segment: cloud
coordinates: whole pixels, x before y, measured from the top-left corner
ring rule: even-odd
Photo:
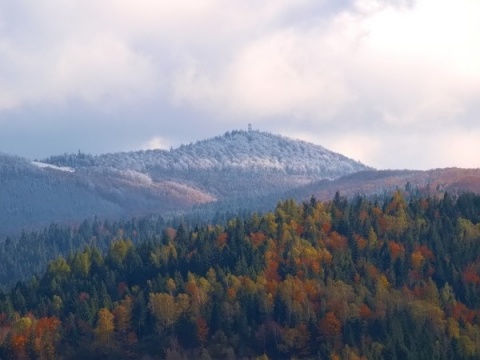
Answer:
[[[344,62],[342,58],[344,51],[338,51],[333,43],[330,34],[322,27],[313,26],[306,29],[291,27],[277,29],[251,41],[236,49],[232,59],[216,69],[204,69],[196,59],[179,72],[174,82],[174,98],[178,103],[182,100],[195,106],[228,115],[239,115],[254,118],[269,118],[275,116],[300,116],[306,118],[314,116],[331,117],[344,105],[349,103],[352,97],[347,86],[347,82],[338,62]]]
[[[69,42],[62,51],[53,69],[52,86],[55,92],[56,97],[63,97],[74,96],[93,103],[104,101],[111,96],[121,100],[129,102],[138,97],[147,95],[155,89],[155,84],[153,80],[157,77],[155,70],[147,58],[133,52],[120,40],[107,34],[102,34],[86,42]]]
[[[423,0],[416,2],[412,8],[400,9],[393,7],[383,7],[370,13],[362,20],[355,20],[356,26],[363,29],[365,36],[354,66],[356,74],[365,74],[369,84],[362,78],[364,94],[374,99],[378,99],[378,108],[386,122],[409,125],[432,121],[437,122],[451,121],[463,113],[480,91],[480,69],[477,65],[480,60],[480,49],[471,45],[480,39],[480,27],[472,14],[478,13],[480,7],[477,3],[469,1],[456,2]],[[373,101],[368,99],[367,105],[374,107]]]
[[[171,145],[168,140],[158,136],[152,138],[142,145],[141,148],[145,150],[154,149],[162,149],[167,150],[169,149]]]
[[[0,110],[16,108],[26,104],[57,101],[67,98],[79,98],[91,103],[105,102],[105,98],[112,98],[122,105],[127,98],[139,98],[152,96],[162,96],[169,91],[166,76],[193,53],[197,56],[202,53],[201,60],[210,62],[221,48],[235,47],[238,40],[242,38],[249,27],[258,31],[292,8],[301,6],[303,1],[284,0],[275,2],[265,1],[261,4],[251,1],[234,4],[227,4],[218,0],[166,2],[147,0],[133,2],[121,0],[99,2],[91,0],[63,2],[58,0],[46,1],[39,0],[1,6],[2,20],[0,50],[3,60],[1,77],[8,77],[0,86]]]
[[[197,64],[191,63],[184,71],[180,72],[174,84],[176,102],[184,99],[195,106],[218,112],[223,112],[229,115],[234,114],[257,118],[277,116],[292,116],[298,114],[308,117],[317,115],[328,116],[335,114],[337,109],[349,102],[351,97],[342,74],[334,65],[335,56],[323,55],[328,39],[318,38],[307,33],[300,35],[293,29],[283,29],[251,43],[239,50],[232,62],[226,64],[220,72],[214,71],[210,73],[198,69]]]
[[[113,100],[120,103],[131,102],[132,99],[153,94],[158,75],[148,56],[139,52],[135,52],[126,41],[113,33],[89,30],[83,33],[75,25],[75,20],[70,25],[54,16],[50,19],[40,17],[50,15],[51,7],[47,7],[34,16],[33,27],[29,29],[11,29],[4,40],[0,42],[3,66],[0,75],[4,80],[0,84],[0,110],[13,109],[26,105],[50,103],[62,103],[70,98],[83,100],[90,104],[98,105]],[[72,6],[69,10],[73,12],[76,9]],[[53,22],[47,25],[42,22]],[[41,42],[36,44],[36,38]]]
[[[432,168],[455,167],[480,167],[480,161],[476,155],[480,150],[480,144],[478,141],[480,134],[480,129],[470,130],[455,126],[451,128],[440,128],[435,130],[431,130],[431,136],[426,136],[421,132],[404,135],[396,136],[392,134],[385,135],[381,142],[377,153],[376,151],[369,159],[381,168],[427,169]]]
[[[408,6],[369,0],[356,2],[354,7],[337,14],[326,21],[275,29],[240,47],[230,61],[218,69],[203,69],[198,60],[192,61],[179,74],[174,84],[176,102],[182,100],[189,104],[217,112],[255,117],[294,116],[296,120],[314,118],[323,123],[334,120],[348,107],[374,108],[385,123],[410,124],[429,119],[450,120],[462,113],[479,92],[480,50],[472,44],[479,40],[480,28],[474,16],[480,5],[464,0],[460,6],[447,1],[419,1],[414,5]]]

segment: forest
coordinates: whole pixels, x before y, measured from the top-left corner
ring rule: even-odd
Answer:
[[[125,223],[85,222],[73,234],[71,229],[52,226],[42,234],[32,235],[31,241],[43,236],[69,240],[58,245],[63,255],[51,260],[45,270],[6,288],[0,294],[0,359],[127,359],[134,358],[167,359],[310,359],[479,359],[480,352],[480,196],[468,193],[457,196],[407,198],[400,190],[383,201],[361,197],[347,199],[337,194],[331,202],[321,202],[311,197],[309,202],[281,201],[273,211],[232,217],[205,224],[184,223],[166,224],[161,221],[133,220]],[[18,244],[11,241],[0,243],[0,255]]]

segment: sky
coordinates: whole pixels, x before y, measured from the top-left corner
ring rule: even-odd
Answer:
[[[40,159],[52,155],[81,151],[94,154],[155,148],[169,148],[219,135],[231,130],[253,128],[315,143],[379,169],[427,169],[445,167],[480,167],[480,2],[476,0],[201,0],[68,0],[0,0],[0,152]]]

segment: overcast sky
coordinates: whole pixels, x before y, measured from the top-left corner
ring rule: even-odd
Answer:
[[[406,168],[423,169],[452,166],[480,168],[480,0],[248,0],[235,1],[213,0],[0,0],[0,151],[35,158],[81,150],[93,154],[160,147],[168,148],[222,134],[232,129],[246,129],[249,122],[257,129],[313,142],[377,168]]]

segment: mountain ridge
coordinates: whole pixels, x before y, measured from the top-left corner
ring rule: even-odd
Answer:
[[[133,216],[183,214],[193,211],[200,216],[212,216],[219,211],[234,212],[238,209],[253,211],[270,210],[279,200],[290,198],[305,200],[312,196],[322,200],[332,199],[338,190],[346,197],[380,195],[408,187],[417,193],[440,196],[445,192],[458,193],[465,191],[480,192],[480,169],[390,170],[376,170],[318,145],[264,132],[235,130],[212,138],[181,146],[170,150],[147,150],[94,155],[79,153],[53,156],[47,159],[31,161],[22,157],[0,153],[0,237],[24,229],[33,229],[48,225],[52,222],[69,223],[96,216],[111,219],[128,218]]]
[[[53,156],[41,161],[52,165],[78,167],[111,166],[119,169],[144,170],[155,167],[164,169],[187,170],[191,168],[198,168],[203,170],[228,167],[248,169],[268,169],[279,170],[289,173],[313,173],[327,177],[320,173],[328,169],[320,167],[317,162],[310,161],[306,164],[305,160],[320,159],[327,162],[342,161],[351,166],[350,172],[372,168],[316,144],[256,130],[247,131],[239,130],[233,130],[222,135],[188,144],[169,150],[158,149],[111,153],[96,155],[76,154],[68,154]],[[303,165],[298,165],[286,162],[294,160],[302,160]],[[308,157],[300,158],[300,154],[308,155]],[[121,156],[124,162],[118,161]],[[331,178],[339,177],[332,174]]]
[[[29,228],[47,225],[51,222],[72,221],[77,214],[76,219],[97,216],[114,218],[185,211],[195,205],[220,201],[252,209],[258,206],[258,200],[264,196],[278,197],[286,191],[305,185],[317,180],[336,179],[348,174],[371,168],[337,153],[332,152],[321,146],[264,132],[235,130],[210,139],[202,140],[170,150],[152,150],[96,155],[96,156],[80,153],[59,155],[35,161],[8,155],[0,156],[0,174],[3,184],[0,192],[3,208],[0,212],[0,236],[14,229]]]

